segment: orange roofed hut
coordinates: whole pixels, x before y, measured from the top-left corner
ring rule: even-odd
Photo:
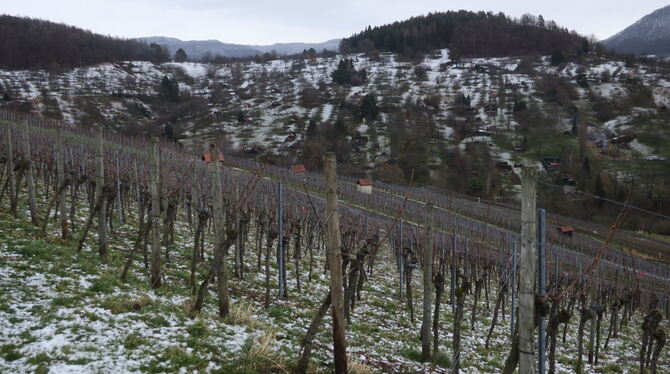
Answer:
[[[202,156],[201,160],[207,162],[207,163],[212,162],[213,158],[212,154],[210,153],[206,153]],[[221,154],[219,154],[219,161],[222,162],[224,161],[224,156]]]
[[[564,226],[562,227],[558,227],[557,231],[558,231],[559,234],[569,237],[573,237],[572,236],[574,232],[574,228],[570,226]]]
[[[301,164],[296,164],[298,165],[291,165],[290,167],[290,171],[296,173],[305,173],[306,171],[306,170],[305,166]]]
[[[371,180],[362,178],[357,180],[356,184],[359,192],[370,194],[372,193],[372,190],[373,184]]]

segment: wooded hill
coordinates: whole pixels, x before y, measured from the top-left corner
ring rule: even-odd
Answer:
[[[395,52],[411,58],[438,49],[449,48],[454,56],[475,57],[488,57],[550,54],[557,50],[570,54],[588,51],[590,46],[586,38],[559,26],[553,21],[545,22],[542,16],[525,15],[519,19],[513,19],[502,13],[461,11],[451,12],[429,13],[431,14],[411,18],[408,20],[367,29],[341,41],[340,48],[342,52],[364,52],[374,50]]]
[[[50,68],[82,66],[100,63],[127,60],[140,60],[163,61],[168,57],[161,47],[156,44],[149,45],[143,42],[112,37],[98,34],[72,26],[43,20],[5,15],[0,15],[0,68],[7,69]]]

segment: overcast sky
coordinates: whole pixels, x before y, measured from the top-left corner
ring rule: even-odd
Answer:
[[[555,20],[558,24],[585,35],[595,34],[599,39],[607,38],[654,10],[667,5],[670,0],[505,0],[476,0],[460,1],[436,0],[177,0],[0,0],[0,13],[34,17],[70,24],[100,33],[124,37],[167,36],[188,40],[217,39],[225,42],[245,44],[270,44],[278,42],[317,42],[348,36],[361,30],[368,25],[379,25],[431,12],[464,9],[471,10],[502,11],[511,16],[518,17],[525,13],[540,14],[547,20]]]

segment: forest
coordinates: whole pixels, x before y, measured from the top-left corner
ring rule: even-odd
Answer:
[[[590,43],[588,39],[559,26],[553,21],[545,22],[542,16],[524,15],[520,20],[513,19],[502,13],[461,11],[451,12],[431,13],[425,16],[412,17],[408,20],[372,28],[368,26],[365,30],[341,41],[340,48],[342,52],[367,52],[373,50],[394,52],[412,58],[425,54],[436,49],[449,48],[453,56],[472,57],[520,56],[529,55],[547,55],[559,50],[571,55],[588,52]]]
[[[0,15],[0,68],[7,69],[20,69],[43,68],[55,69],[67,67],[86,66],[106,62],[137,60],[160,62],[167,60],[167,53],[163,48],[156,44],[149,45],[142,42],[101,35],[72,26],[43,20],[5,15]]]

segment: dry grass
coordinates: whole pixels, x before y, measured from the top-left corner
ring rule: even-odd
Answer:
[[[100,302],[102,307],[110,310],[114,314],[127,313],[133,311],[139,311],[145,306],[151,303],[151,299],[145,296],[142,296],[130,299],[125,298],[118,296],[114,296],[105,299]]]
[[[368,366],[364,364],[359,362],[352,358],[350,356],[347,364],[348,370],[348,374],[371,374],[373,373],[372,369]]]
[[[258,338],[249,337],[242,347],[243,356],[239,358],[242,368],[250,372],[265,373],[289,373],[288,365],[285,361],[274,349],[275,335],[273,330],[267,330],[264,335]]]
[[[254,308],[252,304],[243,301],[239,301],[232,305],[231,306],[229,316],[225,320],[226,323],[237,325],[243,325],[253,329],[262,328],[262,324],[253,318]]]

